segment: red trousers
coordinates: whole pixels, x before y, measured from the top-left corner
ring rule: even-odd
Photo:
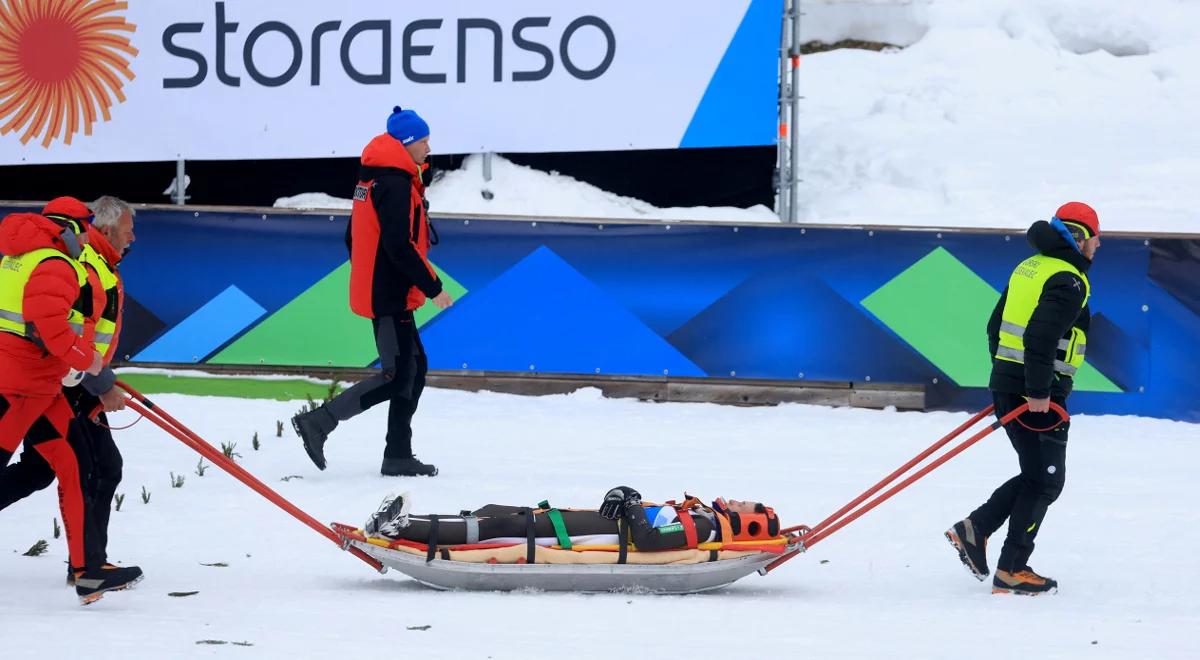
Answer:
[[[71,567],[82,568],[86,565],[84,546],[85,502],[82,484],[86,475],[80,474],[80,466],[74,450],[68,442],[68,428],[74,414],[62,393],[52,397],[31,397],[0,393],[0,471],[6,465],[23,440],[35,448],[51,467],[57,476],[61,513],[67,540]]]

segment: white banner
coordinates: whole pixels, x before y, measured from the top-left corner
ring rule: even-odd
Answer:
[[[781,0],[627,0],[525,1],[443,0],[437,2],[285,0],[79,0],[0,0],[0,164],[339,157],[358,156],[366,141],[382,132],[394,104],[414,109],[430,123],[432,150],[442,153],[580,151],[773,144]]]

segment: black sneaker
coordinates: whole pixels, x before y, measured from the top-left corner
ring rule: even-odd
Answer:
[[[423,463],[414,456],[408,458],[398,459],[385,457],[382,462],[381,469],[381,475],[386,476],[436,476],[439,470],[433,465]]]
[[[320,470],[326,470],[326,461],[323,452],[323,448],[329,434],[337,427],[338,423],[326,407],[322,405],[314,410],[294,416],[291,421],[294,429],[298,436],[302,439],[303,445],[309,457]]]
[[[143,574],[140,568],[133,566],[127,567],[100,568],[75,572],[75,589],[82,605],[88,605],[102,598],[105,592],[123,590],[131,587],[143,579]]]
[[[950,529],[945,532],[945,536],[958,552],[961,562],[978,580],[983,581],[989,575],[989,571],[986,555],[986,546],[987,538],[978,533],[972,521],[968,518],[954,524]]]
[[[69,587],[74,587],[76,583],[76,575],[77,571],[68,565],[68,567],[66,578],[66,585]],[[121,568],[118,566],[107,562],[102,565],[102,568],[108,569]],[[131,568],[137,568],[136,566]]]
[[[1005,594],[1009,593],[1032,596],[1057,592],[1058,584],[1054,579],[1041,576],[1028,567],[1012,572],[998,569],[993,580],[992,594]]]

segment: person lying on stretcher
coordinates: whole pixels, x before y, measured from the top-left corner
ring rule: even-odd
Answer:
[[[641,552],[696,547],[697,543],[762,540],[777,537],[780,526],[773,509],[758,502],[716,499],[709,507],[690,495],[680,504],[669,502],[662,505],[643,503],[639,492],[625,485],[607,491],[599,510],[553,509],[544,501],[536,508],[490,504],[473,511],[463,511],[456,515],[419,515],[410,513],[411,498],[407,493],[385,500],[364,526],[366,535],[438,545],[527,543],[531,533],[537,545],[569,548],[575,545],[615,545],[623,535]]]

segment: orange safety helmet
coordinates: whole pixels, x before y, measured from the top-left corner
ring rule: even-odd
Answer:
[[[778,536],[780,528],[779,519],[771,507],[759,504],[755,512],[751,513],[730,512],[724,498],[719,498],[712,503],[714,511],[728,519],[734,541],[768,540]]]

